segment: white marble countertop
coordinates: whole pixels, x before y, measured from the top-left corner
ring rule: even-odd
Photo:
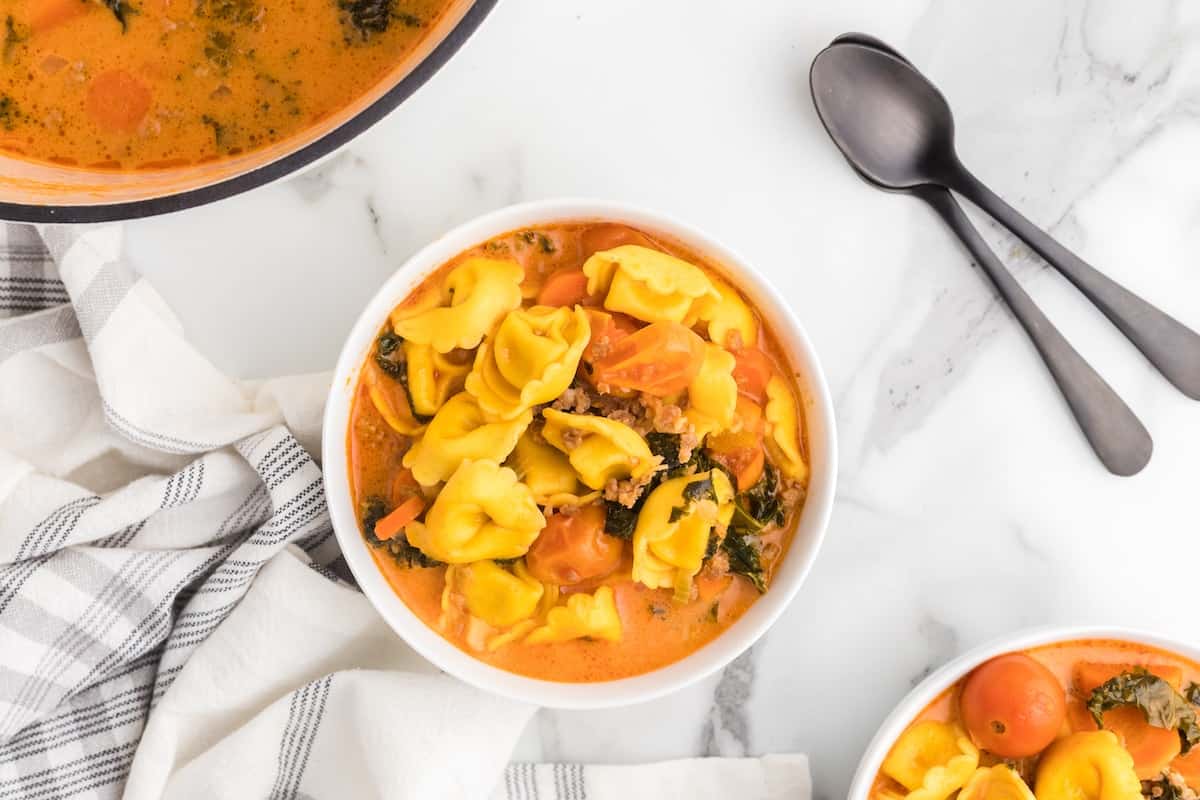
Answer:
[[[1197,490],[1200,473],[1200,406],[1179,394],[1065,282],[992,227],[986,232],[1038,302],[1143,419],[1157,443],[1151,466],[1132,480],[1109,477],[1090,452],[1034,351],[978,272],[932,215],[913,200],[872,191],[854,177],[824,135],[807,96],[807,68],[814,54],[837,33],[858,28],[891,41],[942,86],[957,114],[961,155],[979,176],[1100,268],[1195,328],[1200,323],[1200,2],[1097,0],[891,0],[700,2],[696,0],[504,0],[460,54],[398,111],[317,170],[216,205],[128,225],[131,256],[177,310],[193,339],[221,366],[245,377],[329,368],[356,311],[386,276],[425,241],[476,214],[516,201],[562,195],[593,196],[658,208],[700,226],[746,254],[778,283],[812,336],[835,394],[842,451],[839,498],[824,552],[794,604],[763,641],[719,676],[652,704],[602,712],[537,714],[517,757],[624,762],[688,755],[807,751],[812,757],[818,798],[842,797],[862,748],[889,708],[930,668],[982,640],[1025,626],[1056,622],[1124,623],[1200,640],[1194,589],[1200,561]]]

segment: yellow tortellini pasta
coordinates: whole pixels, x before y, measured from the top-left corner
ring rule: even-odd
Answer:
[[[532,412],[528,410],[513,420],[498,422],[488,422],[473,397],[464,392],[451,397],[438,411],[422,436],[403,457],[403,465],[411,470],[415,479],[423,486],[431,486],[445,480],[467,459],[485,459],[501,463],[513,449],[518,439],[531,422]]]
[[[618,642],[621,638],[621,625],[612,588],[608,585],[597,588],[593,594],[574,594],[569,597],[565,605],[556,607],[549,611],[544,625],[533,630],[524,641],[530,644],[563,642],[584,637]]]
[[[518,307],[521,302],[521,283],[524,277],[524,269],[515,261],[471,256],[449,272],[442,284],[440,294],[431,295],[439,304],[430,308],[433,302],[426,298],[414,305],[400,306],[391,313],[392,329],[404,340],[432,346],[438,353],[447,353],[456,348],[473,349],[506,313]]]
[[[1141,785],[1136,773],[1132,756],[1122,747],[1115,734],[1110,731],[1099,731],[1074,733],[1053,743],[1043,754],[1038,765],[1035,784],[1035,793],[1038,800],[1141,800]]]
[[[596,493],[581,494],[577,473],[564,453],[540,440],[533,432],[527,431],[518,441],[506,464],[516,472],[518,477],[531,491],[538,505],[552,507],[566,505],[582,506],[596,498]]]
[[[531,617],[535,614],[544,592],[542,584],[528,573],[523,562],[517,561],[511,573],[489,559],[468,564],[448,566],[446,573],[446,585],[462,594],[470,614],[497,628],[506,628]]]
[[[719,346],[710,343],[705,345],[705,355],[700,369],[688,388],[688,404],[687,417],[694,427],[698,436],[726,430],[732,426],[737,399],[738,388],[732,374],[735,364],[734,356]]]
[[[945,800],[965,785],[978,767],[979,753],[963,731],[949,723],[928,720],[914,724],[902,734],[884,761],[881,770],[909,790],[908,800]]]
[[[729,334],[734,331],[738,332],[742,346],[751,347],[755,346],[758,340],[758,323],[754,313],[736,290],[722,279],[710,274],[708,276],[717,296],[700,299],[696,304],[694,313],[698,320],[706,322],[708,337],[712,342],[723,347],[730,347]]]
[[[485,413],[494,418],[511,419],[536,405],[553,401],[571,384],[590,335],[589,317],[583,308],[536,306],[513,311],[506,315],[494,334],[486,339],[478,350],[473,369],[466,380],[466,390],[474,396]]]
[[[449,478],[422,522],[412,522],[404,529],[409,542],[431,558],[451,564],[460,564],[489,559],[509,559],[524,555],[545,524],[545,518],[537,506],[528,487],[518,482],[514,471],[489,460],[464,461]]]
[[[367,392],[372,404],[387,424],[398,433],[407,436],[415,436],[421,434],[427,426],[418,422],[408,413],[408,409],[398,409],[388,395],[395,396],[396,391],[403,391],[399,386],[389,391],[381,385],[381,381],[392,379],[375,377],[373,373],[369,373],[367,381]]]
[[[584,263],[583,270],[588,279],[587,289],[590,295],[605,293],[603,304],[606,309],[624,313],[646,322],[672,321],[679,322],[696,317],[696,304],[702,300],[718,300],[718,294],[704,271],[694,265],[663,252],[636,245],[623,245],[612,249],[595,253]]]
[[[674,588],[676,600],[686,601],[690,593],[692,577],[700,570],[713,528],[727,526],[734,511],[732,486],[724,470],[714,469],[708,472],[666,480],[653,490],[643,505],[634,530],[632,578],[651,588]]]
[[[405,341],[403,346],[406,360],[406,376],[413,409],[418,414],[429,416],[435,414],[449,397],[461,391],[471,367],[470,361],[456,361],[427,344]]]
[[[778,376],[773,376],[768,383],[766,389],[767,400],[764,413],[767,424],[767,435],[764,442],[773,459],[785,476],[800,481],[806,479],[809,469],[800,450],[800,419],[795,399],[784,380]]]
[[[546,441],[564,453],[584,484],[593,489],[603,489],[608,480],[631,478],[640,479],[657,468],[659,459],[652,454],[646,441],[633,429],[622,423],[596,416],[567,413],[546,408],[543,412],[545,423],[542,434]]]
[[[958,796],[957,800],[1035,800],[1035,796],[1020,776],[1010,767],[1004,764],[998,764],[988,768],[982,767],[977,769]]]

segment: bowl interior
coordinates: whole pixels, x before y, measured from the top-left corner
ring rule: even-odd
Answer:
[[[476,686],[521,700],[562,708],[585,708],[627,704],[665,694],[719,669],[751,645],[790,602],[818,553],[832,506],[837,460],[833,413],[828,389],[814,351],[784,299],[739,256],[697,231],[663,216],[621,206],[585,201],[547,201],[502,209],[452,231],[416,254],[383,285],[356,323],[339,358],[325,415],[323,449],[326,487],[333,522],[343,553],[362,589],[391,626],[417,650],[442,669]],[[789,551],[776,574],[771,589],[720,637],[681,660],[646,674],[606,682],[579,684],[538,680],[500,670],[474,658],[441,637],[408,609],[383,578],[358,530],[349,493],[345,447],[346,426],[358,372],[387,313],[438,266],[465,249],[512,229],[572,221],[607,221],[624,223],[680,244],[714,262],[746,294],[773,329],[798,378],[813,469],[805,509]]]
[[[97,221],[171,211],[237,193],[277,178],[330,153],[384,116],[447,60],[497,0],[454,0],[430,32],[368,91],[344,107],[301,132],[275,144],[231,158],[155,170],[119,171],[57,165],[0,154],[0,218],[22,221]],[[158,199],[165,201],[150,207],[145,203]]]
[[[858,766],[848,794],[849,800],[867,800],[875,777],[892,746],[915,717],[946,690],[980,664],[998,655],[1047,645],[1080,640],[1105,639],[1146,645],[1177,654],[1200,663],[1200,648],[1155,633],[1124,628],[1104,627],[1066,627],[1058,626],[1029,630],[1006,636],[980,646],[954,659],[933,673],[912,690],[887,717],[868,746]]]

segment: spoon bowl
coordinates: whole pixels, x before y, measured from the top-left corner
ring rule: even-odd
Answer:
[[[810,73],[810,86],[819,118],[838,148],[865,178],[885,188],[901,190],[941,180],[948,160],[954,161],[954,119],[948,104],[941,92],[901,56],[859,33],[840,38],[815,58]]]

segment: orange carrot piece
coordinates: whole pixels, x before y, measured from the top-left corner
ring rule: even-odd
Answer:
[[[102,128],[128,133],[135,131],[151,106],[151,92],[140,80],[125,70],[118,69],[103,73],[96,77],[89,88],[86,100],[86,111]]]
[[[422,498],[416,495],[410,495],[394,510],[377,521],[375,527],[375,536],[381,540],[390,540],[400,533],[406,525],[415,520],[424,508],[424,502]]]

